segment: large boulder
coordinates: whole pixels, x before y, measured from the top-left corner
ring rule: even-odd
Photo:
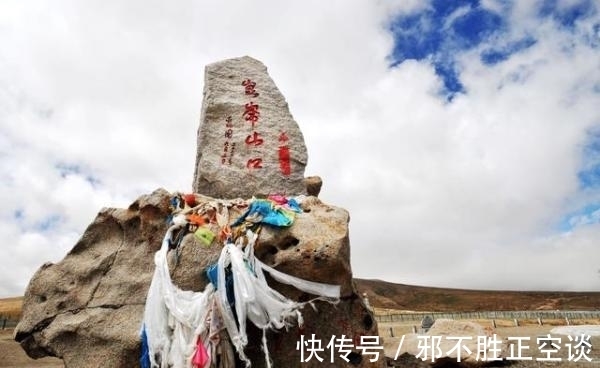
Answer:
[[[147,292],[154,268],[154,254],[160,247],[167,225],[165,220],[170,213],[171,194],[160,189],[135,201],[128,209],[103,209],[71,251],[58,264],[45,264],[36,272],[26,291],[22,319],[16,329],[15,337],[31,357],[56,356],[63,359],[67,368],[110,367],[137,367],[140,350],[139,334]],[[358,346],[362,336],[378,336],[377,326],[371,313],[357,294],[353,285],[349,258],[348,213],[343,209],[325,204],[315,197],[306,197],[292,227],[282,228],[264,226],[255,250],[259,259],[281,271],[308,280],[341,286],[341,301],[337,304],[314,302],[316,309],[304,307],[304,326],[291,328],[287,331],[271,331],[268,335],[269,346],[275,367],[348,366],[337,354],[333,363],[328,363],[331,352],[325,348],[332,337],[346,335]],[[217,259],[221,249],[216,243],[207,248],[191,233],[182,240],[177,263],[174,255],[175,251],[170,251],[170,267],[173,280],[182,289],[200,291],[209,282],[203,269]],[[295,348],[302,337],[311,338],[313,333],[323,344],[322,363],[314,358],[309,363],[300,363],[301,352]],[[256,368],[264,364],[260,330],[250,328],[247,353]],[[382,367],[384,360],[382,351],[380,360],[370,363],[370,356],[363,357],[359,349],[354,348],[349,356],[355,367]],[[311,296],[285,285],[272,281],[270,285],[291,299],[302,301],[310,300]],[[199,201],[212,201],[215,199],[197,195]],[[241,213],[231,212],[232,222]]]
[[[495,335],[491,328],[485,328],[476,322],[445,319],[437,319],[425,333],[419,335],[415,334],[407,334],[403,336],[401,343],[397,341],[395,348],[395,356],[403,356],[403,359],[419,359],[425,364],[429,364],[433,366],[464,366],[469,367],[486,366],[496,358],[502,360],[506,351],[506,342],[502,337]],[[392,366],[400,367],[405,365],[400,364],[400,358],[398,364],[394,363]],[[480,341],[486,341],[482,346]]]
[[[170,194],[164,190],[158,190],[150,195],[140,197],[127,209],[103,209],[64,259],[57,264],[45,263],[35,274],[29,284],[25,293],[22,318],[15,331],[15,338],[32,358],[55,356],[63,359],[66,367],[135,367],[139,354],[139,330],[149,284],[154,269],[153,254],[160,246],[167,227],[165,219],[169,212]]]

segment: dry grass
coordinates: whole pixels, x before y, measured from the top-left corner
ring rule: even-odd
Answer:
[[[447,312],[505,310],[596,310],[600,304],[600,293],[530,292],[458,290],[454,289],[431,288],[388,283],[375,280],[363,280],[355,279],[360,294],[366,292],[377,315],[386,315],[402,313],[434,311]],[[36,361],[29,359],[17,343],[12,340],[12,330],[0,331],[0,368],[35,367],[63,367],[62,362],[56,359],[48,358]],[[547,335],[554,326],[566,325],[566,320],[543,320],[543,326],[539,325],[537,320],[519,320],[519,327],[515,327],[514,320],[505,320],[497,319],[494,331],[501,337],[517,336],[531,337],[531,347],[536,347],[535,342],[538,336]],[[384,340],[386,353],[393,357],[401,336],[412,333],[413,327],[418,327],[420,323],[416,320],[403,322],[379,323],[379,331]],[[15,321],[20,318],[23,301],[22,297],[0,299],[0,318],[6,317]],[[534,361],[513,363],[512,368],[560,366],[576,367],[580,365],[567,364],[565,360],[559,364],[550,364]],[[593,364],[583,363],[587,367],[600,366],[600,347],[592,350]],[[600,320],[575,320],[571,324],[600,324]],[[475,320],[482,326],[489,329],[493,328],[492,320]],[[600,346],[600,337],[593,337],[592,346]],[[566,354],[566,350],[561,350],[561,354]],[[415,366],[413,362],[405,366]],[[390,330],[394,337],[390,337]]]
[[[0,299],[0,319],[5,317],[12,320],[16,320],[20,319],[23,302],[23,297],[15,297],[11,298],[6,298]]]
[[[389,308],[418,311],[457,312],[520,310],[596,310],[600,304],[600,292],[548,292],[526,291],[506,291],[472,290],[426,287],[391,283],[379,280],[353,279],[360,295],[366,293],[372,306],[380,308]]]

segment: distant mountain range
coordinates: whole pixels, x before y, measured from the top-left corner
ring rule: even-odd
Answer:
[[[596,310],[600,309],[600,292],[552,292],[530,291],[490,291],[455,289],[415,286],[393,283],[377,280],[354,279],[357,288],[361,294],[366,293],[370,303],[373,307],[415,311],[428,311],[451,312],[518,310]]]
[[[552,292],[530,291],[494,291],[455,289],[428,287],[399,284],[378,280],[353,279],[360,294],[366,293],[372,307],[412,311],[455,312],[519,310],[596,310],[600,309],[600,292]],[[0,316],[15,320],[20,315],[23,297],[0,298]]]

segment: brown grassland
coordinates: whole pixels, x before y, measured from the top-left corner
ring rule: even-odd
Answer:
[[[0,299],[0,319],[4,317],[9,318],[7,319],[16,320],[20,318],[23,301],[23,297],[15,297],[9,298]]]
[[[354,279],[359,292],[366,293],[372,306],[399,310],[422,311],[452,312],[493,311],[542,310],[598,310],[600,306],[600,292],[550,292],[528,291],[489,291],[454,289],[427,287],[398,284],[377,280]]]
[[[458,312],[513,310],[598,310],[600,306],[600,292],[530,292],[508,291],[484,291],[434,288],[396,284],[375,280],[354,279],[359,293],[367,293],[371,305],[375,308],[377,315],[405,311]],[[497,320],[494,332],[505,338],[510,336],[529,337],[533,360],[512,362],[508,366],[515,368],[530,367],[600,367],[600,348],[593,348],[591,354],[592,362],[568,363],[566,349],[561,349],[558,355],[563,360],[559,363],[551,363],[534,360],[541,357],[535,346],[536,337],[547,335],[553,327],[565,324],[563,320],[546,320],[541,327],[536,319],[519,321],[520,327],[514,327],[514,321]],[[46,358],[38,360],[30,359],[13,339],[13,328],[0,330],[0,368],[46,367],[51,368],[63,367],[62,361],[55,358]],[[400,336],[411,333],[415,322],[395,322],[391,323],[379,323],[379,332],[383,339],[386,355],[393,357],[400,341]],[[0,328],[3,319],[17,320],[21,314],[23,297],[0,299]],[[404,367],[429,366],[419,361],[410,361],[397,365]],[[600,325],[600,320],[579,320],[571,323],[576,324],[589,324]],[[492,328],[490,319],[474,321],[487,328]],[[592,337],[592,346],[600,346],[600,337]]]

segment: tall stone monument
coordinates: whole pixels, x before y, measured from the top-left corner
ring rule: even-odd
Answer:
[[[206,195],[219,198],[248,198],[254,195],[282,194],[297,195],[305,192],[304,169],[307,163],[307,154],[303,136],[297,124],[290,113],[287,102],[267,72],[267,68],[258,60],[247,56],[222,61],[208,65],[205,72],[204,98],[200,126],[198,132],[198,149],[193,186],[194,191]]]

